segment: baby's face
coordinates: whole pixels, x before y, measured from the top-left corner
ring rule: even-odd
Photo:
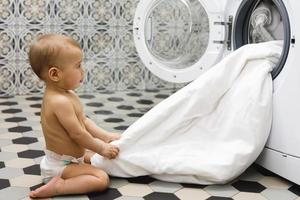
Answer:
[[[82,66],[81,66],[83,55],[82,50],[77,47],[76,47],[69,45],[63,50],[60,57],[58,61],[60,70],[61,70],[62,76],[61,83],[60,81],[60,86],[67,90],[72,90],[78,88],[82,82],[83,81],[84,73]]]

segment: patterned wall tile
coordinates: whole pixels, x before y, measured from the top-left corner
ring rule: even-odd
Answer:
[[[16,72],[15,74],[16,68],[14,64],[14,63],[9,62],[6,60],[0,60],[0,96],[3,96],[8,94],[10,95],[14,95],[17,93],[16,88]]]
[[[112,59],[96,59],[94,60],[89,60],[84,63],[85,72],[86,78],[84,82],[88,91],[92,91],[111,90],[116,90],[116,76],[115,71],[116,65],[116,61]]]
[[[99,26],[97,25],[104,26],[116,26],[117,24],[117,20],[116,16],[117,10],[117,4],[118,0],[89,0],[87,1],[86,2],[85,9],[87,14],[86,19],[86,25],[91,26]]]
[[[118,11],[119,11],[117,16],[118,20],[118,25],[123,26],[132,26],[136,8],[139,1],[137,0],[119,0],[118,3],[119,6],[117,7],[119,8]]]
[[[15,24],[23,26],[24,25],[50,25],[50,19],[51,15],[50,14],[52,9],[52,4],[51,0],[16,0],[16,19]]]
[[[28,58],[29,46],[33,39],[37,36],[48,33],[51,33],[50,27],[47,26],[45,27],[41,25],[37,25],[35,26],[31,26],[27,27],[23,26],[18,27],[18,31],[16,39],[17,39],[17,45],[18,43],[16,50],[17,54],[17,58],[20,59],[24,60],[28,60]]]
[[[40,94],[41,92],[44,88],[44,82],[40,80],[39,79],[34,73],[31,68],[28,62],[24,60],[25,61],[21,61],[19,60],[15,63],[17,68],[16,73],[16,77],[17,93],[22,95],[30,93],[33,94]]]
[[[135,45],[133,35],[133,31],[131,26],[126,26],[122,27],[118,27],[117,31],[116,48],[118,58],[137,58],[138,56],[138,54]]]
[[[8,0],[1,0],[0,3],[0,26],[4,24],[9,25],[10,25],[16,21],[15,19],[16,5],[14,1]]]
[[[32,72],[28,63],[28,47],[32,40],[38,35],[49,33],[58,33],[70,36],[79,42],[84,51],[84,64],[86,67],[86,77],[82,86],[76,91],[85,92],[90,92],[104,90],[108,90],[147,89],[167,87],[175,88],[178,85],[165,82],[158,78],[148,71],[140,60],[136,51],[132,33],[132,27],[134,15],[138,0],[0,0],[0,96],[20,94],[41,93],[44,86],[42,82],[37,80],[36,76]]]
[[[84,16],[83,18],[84,12],[84,1],[80,0],[53,0],[53,16],[54,14],[53,20],[53,24],[56,25],[75,25],[79,26],[84,24]]]
[[[87,59],[110,58],[113,58],[117,56],[115,55],[116,51],[116,37],[117,39],[116,27],[113,27],[109,28],[105,26],[98,26],[94,28],[88,28],[87,32],[86,33],[86,47],[86,55],[85,55]]]
[[[75,40],[80,44],[81,48],[84,48],[85,44],[85,32],[86,32],[83,26],[67,25],[62,25],[58,26],[54,25],[56,26],[51,26],[50,32],[52,33],[56,33],[66,35],[71,37]]]
[[[118,63],[117,69],[118,85],[118,90],[133,89],[144,89],[145,87],[145,68],[142,63],[139,59],[120,59]]]
[[[16,38],[17,34],[15,28],[13,27],[0,27],[0,60],[4,59],[7,60],[11,59],[15,59],[16,55],[16,51],[17,43]]]

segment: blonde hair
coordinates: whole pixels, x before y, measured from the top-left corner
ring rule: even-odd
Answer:
[[[69,45],[80,48],[80,47],[79,43],[72,38],[67,36],[56,34],[44,34],[46,35],[39,36],[31,43],[28,56],[29,56],[29,62],[34,72],[40,79],[44,80],[43,73],[44,75],[45,70],[50,68],[52,66],[56,66],[56,63],[57,59],[64,49],[65,47]]]

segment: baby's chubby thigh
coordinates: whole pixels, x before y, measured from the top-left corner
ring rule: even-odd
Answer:
[[[69,179],[76,177],[79,181],[85,182],[88,187],[91,187],[96,188],[92,191],[102,191],[108,187],[109,183],[109,177],[106,172],[96,167],[89,164],[83,163],[71,163],[65,167],[62,173],[62,178],[66,180]]]

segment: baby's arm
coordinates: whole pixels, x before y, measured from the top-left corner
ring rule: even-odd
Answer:
[[[53,106],[55,115],[61,124],[65,129],[68,133],[70,137],[80,145],[85,148],[93,151],[108,158],[115,158],[118,154],[119,150],[116,146],[109,144],[108,144],[101,140],[97,138],[95,138],[86,130],[84,128],[80,123],[74,109],[72,102],[66,97],[61,96],[61,97],[56,98],[55,102],[55,106]]]
[[[84,123],[86,128],[89,132],[91,134],[95,137],[104,141],[107,143],[112,142],[110,141],[116,140],[120,138],[120,135],[116,133],[111,133],[103,129],[98,126],[90,119],[86,117],[85,118]]]

